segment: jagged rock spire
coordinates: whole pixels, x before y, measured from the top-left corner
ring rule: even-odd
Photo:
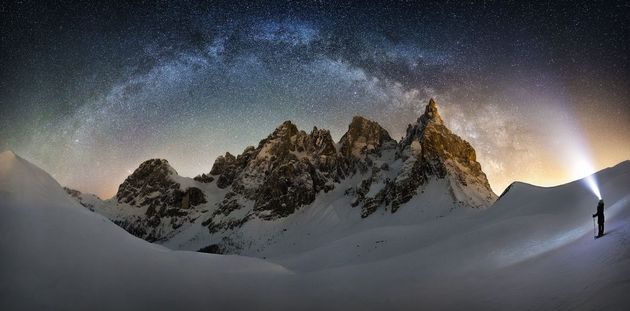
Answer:
[[[378,149],[385,143],[393,141],[388,132],[377,123],[360,116],[354,116],[348,128],[348,131],[344,134],[340,140],[341,147],[340,151],[344,156],[348,156],[352,155],[358,157],[372,150]]]
[[[435,100],[432,98],[430,98],[429,102],[426,107],[425,110],[424,114],[419,118],[419,122],[426,125],[430,122],[433,122],[439,124],[443,124],[443,122],[437,108],[437,104]]]
[[[402,138],[401,145],[401,150],[411,145],[412,141],[415,139],[420,140],[425,130],[430,124],[438,125],[439,126],[443,126],[443,122],[439,113],[438,110],[436,101],[432,98],[430,98],[429,102],[425,108],[425,112],[418,118],[416,124],[409,124],[406,131],[406,136]]]
[[[366,200],[362,210],[362,217],[366,217],[375,211],[378,206],[384,204],[390,204],[392,213],[416,195],[420,188],[434,178],[447,179],[454,202],[461,202],[470,207],[485,207],[495,200],[496,196],[492,191],[486,177],[476,159],[475,151],[470,144],[453,133],[445,126],[438,112],[437,105],[434,99],[430,99],[423,114],[418,119],[417,123],[408,126],[406,135],[399,144],[399,154],[404,162],[401,172],[393,181],[389,183],[374,197]]]

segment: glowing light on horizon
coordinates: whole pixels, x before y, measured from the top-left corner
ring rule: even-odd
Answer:
[[[567,98],[558,98],[554,105],[550,105],[552,107],[548,112],[558,116],[557,121],[549,127],[555,135],[548,136],[551,142],[550,149],[553,155],[564,167],[570,180],[580,180],[583,185],[599,199],[602,199],[601,192],[596,177],[596,168],[591,149],[584,132],[584,127],[573,114],[571,110],[565,107],[569,107]]]

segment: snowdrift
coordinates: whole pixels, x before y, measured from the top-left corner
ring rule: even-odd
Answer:
[[[542,188],[516,182],[490,209],[434,215],[419,223],[404,222],[405,212],[389,218],[372,217],[333,231],[323,240],[307,243],[296,252],[279,252],[265,260],[240,256],[223,256],[171,250],[133,237],[102,216],[88,210],[69,197],[58,183],[45,172],[10,152],[0,153],[0,304],[3,310],[168,309],[192,307],[206,309],[342,310],[441,309],[598,309],[621,310],[630,306],[630,222],[630,161],[596,173],[606,205],[606,236],[594,241],[591,217],[598,200],[578,181],[552,188]]]

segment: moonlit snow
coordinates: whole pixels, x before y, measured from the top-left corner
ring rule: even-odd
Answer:
[[[606,236],[594,241],[592,217],[598,200],[579,180],[550,189],[515,182],[494,205],[487,209],[457,211],[442,217],[427,217],[421,222],[405,221],[406,213],[413,213],[413,204],[386,219],[385,215],[343,224],[347,228],[338,228],[288,252],[280,246],[268,250],[267,259],[230,255],[215,255],[173,250],[135,238],[102,216],[80,205],[68,195],[50,175],[11,152],[0,153],[0,305],[2,310],[81,310],[182,309],[192,307],[200,309],[312,310],[475,309],[518,310],[543,309],[624,310],[630,306],[630,182],[630,162],[626,161],[596,174],[606,207]],[[319,212],[316,219],[320,222],[335,222]],[[284,243],[300,243],[287,238]]]

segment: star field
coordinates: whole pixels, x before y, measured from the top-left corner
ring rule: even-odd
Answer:
[[[45,169],[65,185],[106,197],[113,196],[119,183],[146,158],[166,158],[181,175],[192,176],[209,171],[215,158],[227,151],[236,154],[263,138],[285,120],[292,120],[302,129],[327,128],[338,141],[354,115],[362,115],[381,123],[393,137],[401,138],[408,123],[415,122],[430,97],[435,97],[447,126],[472,144],[495,192],[499,193],[514,179],[546,186],[568,181],[572,176],[562,162],[575,151],[574,141],[588,151],[598,169],[630,158],[630,133],[628,37],[630,5],[622,1],[573,2],[565,4],[529,4],[518,2],[388,2],[378,3],[311,1],[265,3],[197,2],[193,1],[126,4],[18,1],[0,4],[0,66],[0,149],[10,149]]]

